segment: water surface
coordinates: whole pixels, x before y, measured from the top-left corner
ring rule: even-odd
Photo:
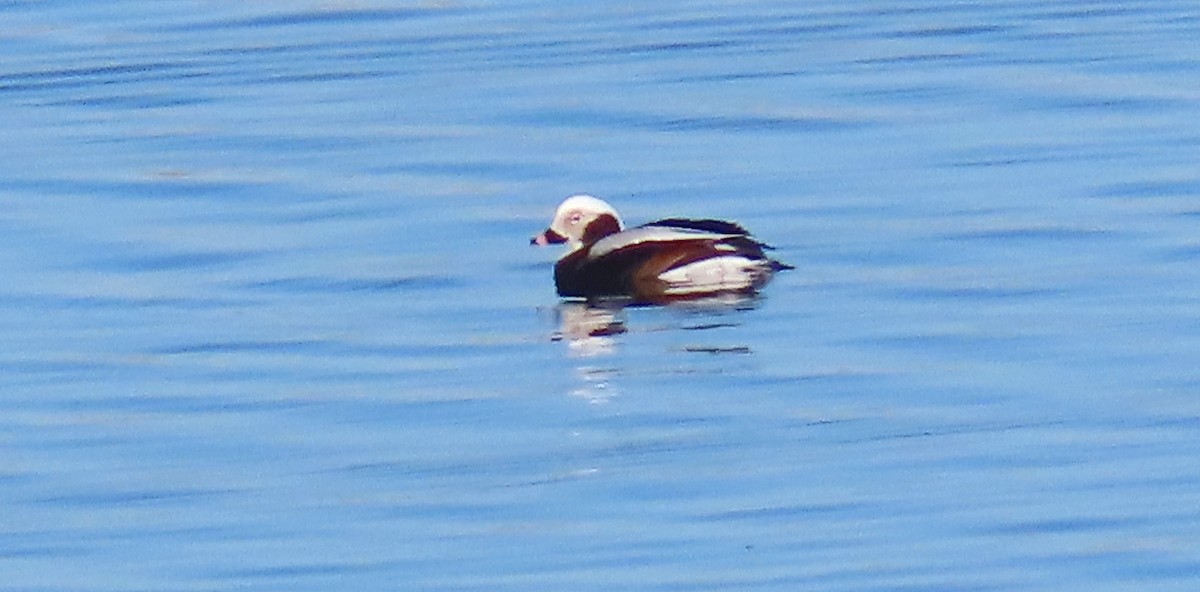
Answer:
[[[439,590],[1193,590],[1200,581],[1200,265],[1200,14],[1188,3],[765,3],[674,2],[622,7],[536,1],[503,4],[15,2],[0,8],[0,565],[4,588],[17,590],[406,589]],[[753,301],[595,311],[557,302],[551,276],[556,251],[527,246],[563,196],[584,190],[608,198],[630,223],[670,216],[734,218],[777,247],[776,256],[796,266]]]

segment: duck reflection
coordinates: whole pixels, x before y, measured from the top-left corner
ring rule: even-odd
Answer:
[[[612,337],[627,332],[625,307],[622,303],[614,301],[584,302],[564,301],[556,308],[559,329],[552,339],[566,341],[573,353],[582,356],[593,356],[611,353],[615,350],[615,341]]]
[[[573,353],[585,356],[601,355],[614,352],[617,342],[614,337],[628,332],[626,311],[630,308],[649,308],[649,305],[632,304],[626,298],[582,301],[563,301],[555,308],[559,328],[552,338],[556,341],[565,341]],[[669,309],[701,322],[684,322],[679,326],[666,329],[699,330],[730,326],[738,323],[718,321],[714,318],[720,315],[757,308],[759,296],[725,294],[719,296],[679,301],[655,307]]]
[[[627,323],[629,310],[654,309],[667,312],[667,324],[662,324],[664,316],[647,310],[647,318],[658,318],[657,325],[633,329],[632,334],[665,331],[705,331],[739,326],[739,322],[730,316],[757,306],[758,296],[723,295],[703,299],[683,301],[661,306],[632,305],[627,299],[576,301],[563,301],[555,309],[558,327],[552,339],[567,343],[569,355],[582,360],[574,367],[580,383],[570,391],[571,396],[581,397],[594,404],[604,404],[619,395],[620,376],[626,372],[625,360],[615,355],[626,333],[631,333]],[[676,353],[735,354],[753,353],[747,345],[731,345],[690,344],[671,348]],[[673,373],[678,371],[680,359],[667,363]],[[606,363],[595,359],[608,357]]]

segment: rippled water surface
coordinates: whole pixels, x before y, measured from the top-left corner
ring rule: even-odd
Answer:
[[[1200,40],[1200,10],[1191,2],[659,2],[642,5],[545,2],[48,2],[0,4],[0,588],[18,590],[1196,590],[1200,582]],[[669,216],[726,217],[746,224],[794,266],[755,300],[625,309],[559,303],[550,277],[557,251],[527,245],[565,195],[582,190],[608,198],[631,223]]]

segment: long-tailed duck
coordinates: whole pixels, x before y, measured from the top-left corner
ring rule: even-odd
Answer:
[[[555,265],[555,281],[558,294],[563,297],[583,298],[600,297],[626,297],[638,302],[650,303],[727,294],[752,294],[769,282],[775,272],[793,267],[766,256],[764,252],[769,246],[753,238],[743,227],[731,222],[707,219],[664,219],[626,230],[615,209],[605,201],[589,195],[573,195],[560,204],[549,228],[531,239],[531,244],[567,243],[569,250]]]

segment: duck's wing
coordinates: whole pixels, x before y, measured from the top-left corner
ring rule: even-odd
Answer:
[[[619,252],[632,250],[642,254],[663,248],[677,248],[688,243],[700,244],[723,241],[737,238],[745,235],[736,233],[724,233],[691,228],[663,226],[649,224],[610,235],[594,243],[587,250],[587,259],[593,261],[607,257]]]

